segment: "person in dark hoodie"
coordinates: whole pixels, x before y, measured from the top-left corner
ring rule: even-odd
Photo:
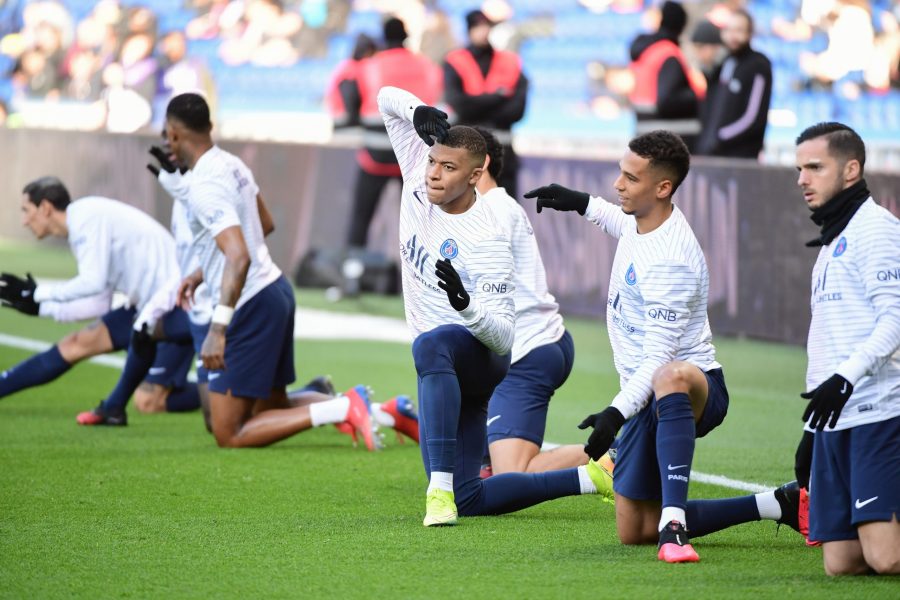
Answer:
[[[756,159],[762,150],[772,89],[772,70],[770,62],[764,55],[752,49],[750,43],[753,32],[753,19],[745,10],[737,9],[731,15],[722,31],[723,42],[729,53],[723,62],[716,68],[711,77],[706,104],[702,112],[702,129],[695,154]]]
[[[679,38],[687,23],[687,13],[680,3],[668,1],[661,7],[661,22],[658,32],[639,35],[631,45],[631,68],[635,83],[630,99],[637,116],[637,135],[658,129],[668,130],[680,135],[692,150],[700,129],[699,114],[699,104],[705,97],[706,84],[703,75],[691,68],[679,44]]]
[[[474,10],[465,15],[470,45],[449,52],[445,58],[444,69],[445,100],[455,113],[459,124],[485,127],[491,130],[503,146],[504,166],[498,185],[505,188],[510,196],[517,199],[517,181],[519,161],[512,147],[511,126],[524,117],[529,82],[523,73],[520,57],[512,52],[496,50],[491,46],[488,37],[494,24],[481,10]]]

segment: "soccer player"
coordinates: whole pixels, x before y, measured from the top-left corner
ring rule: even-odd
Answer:
[[[485,140],[487,161],[477,185],[481,198],[495,215],[510,242],[514,263],[515,340],[513,344],[509,372],[492,394],[488,408],[487,431],[492,473],[497,474],[507,472],[538,472],[587,464],[589,458],[581,444],[565,446],[548,452],[541,452],[549,403],[555,391],[561,387],[570,374],[574,359],[574,345],[571,335],[566,331],[558,305],[548,289],[545,270],[530,221],[521,206],[497,183],[504,167],[504,148],[492,132],[485,128],[475,127]]]
[[[769,518],[797,529],[798,490],[794,482],[771,492],[726,500],[686,501],[696,437],[703,437],[724,420],[729,401],[721,366],[716,362],[707,315],[708,273],[704,255],[686,219],[671,198],[689,171],[690,154],[682,139],[669,131],[653,131],[632,139],[620,164],[621,173],[614,184],[621,206],[555,184],[529,191],[524,197],[537,199],[537,212],[545,208],[578,212],[619,241],[612,268],[607,305],[607,324],[622,388],[607,409],[587,417],[578,427],[594,427],[584,450],[596,461],[609,449],[620,428],[614,479],[617,527],[620,540],[626,544],[658,543],[658,559],[668,562],[695,562],[700,559],[688,540],[738,523]]]
[[[5,272],[0,278],[0,300],[25,314],[49,316],[64,321],[101,317],[85,328],[64,338],[55,346],[0,374],[0,397],[54,380],[80,361],[97,355],[128,348],[133,337],[132,324],[138,311],[143,309],[156,289],[178,276],[174,241],[167,231],[148,215],[119,201],[98,197],[87,197],[72,201],[64,184],[56,177],[42,177],[28,184],[23,190],[22,213],[23,224],[39,239],[51,236],[67,239],[78,264],[78,276],[61,283],[38,284],[29,276],[25,280]],[[113,292],[119,292],[127,296],[128,306],[110,310]],[[123,414],[120,421],[112,424],[126,425]]]
[[[369,450],[375,449],[369,411],[363,398],[352,389],[344,396],[290,408],[285,387],[294,380],[293,343],[295,302],[291,286],[271,259],[265,241],[258,203],[259,189],[248,167],[239,159],[216,146],[212,140],[209,107],[202,95],[187,93],[174,97],[167,107],[165,131],[169,150],[191,173],[187,206],[200,268],[184,279],[177,293],[183,308],[188,308],[199,285],[205,282],[215,302],[210,328],[201,348],[201,358],[208,374],[213,435],[220,447],[263,447],[305,430],[323,424],[348,422],[362,434]]]
[[[485,446],[487,409],[492,392],[507,374],[514,335],[513,259],[508,238],[476,188],[486,158],[484,138],[474,129],[463,126],[449,127],[446,114],[423,103],[413,95],[399,88],[383,87],[377,98],[404,180],[401,200],[400,237],[405,313],[414,339],[412,351],[418,378],[420,446],[428,480],[424,526],[454,525],[458,517],[505,513],[564,496],[609,490],[610,478],[597,467],[591,472],[587,466],[541,473],[508,473],[481,480],[479,474]]]
[[[874,202],[864,180],[865,144],[858,134],[844,124],[829,122],[810,126],[797,137],[796,164],[799,185],[814,222],[822,228],[819,236],[806,245],[820,248],[811,281],[811,320],[808,342],[807,392],[801,397],[810,400],[802,416],[808,431],[814,431],[810,486],[809,539],[823,543],[824,570],[828,575],[879,574],[900,574],[900,320],[900,220]]]

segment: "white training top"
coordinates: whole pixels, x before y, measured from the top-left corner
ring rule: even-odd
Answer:
[[[65,211],[69,245],[78,265],[78,276],[64,282],[38,285],[33,298],[38,302],[67,302],[100,295],[106,292],[118,292],[126,296],[128,304],[140,311],[157,289],[179,274],[175,251],[175,243],[170,233],[153,218],[136,208],[115,200],[99,197],[84,197],[69,204]]]
[[[219,302],[221,295],[221,286],[226,259],[216,244],[215,237],[229,227],[240,226],[251,260],[245,283],[235,307],[239,308],[256,294],[278,278],[282,273],[271,259],[265,240],[258,210],[257,199],[259,189],[250,170],[240,159],[215,145],[200,157],[193,168],[188,205],[190,226],[194,237],[194,248],[213,302]]]
[[[854,389],[838,420],[835,431],[890,419],[900,415],[900,220],[869,198],[859,209],[842,232],[828,245],[821,248],[812,275],[811,322],[807,345],[808,365],[806,380],[807,390],[812,390],[836,373],[850,381]]]
[[[462,324],[487,347],[501,355],[511,352],[515,332],[513,260],[509,241],[494,214],[476,191],[476,201],[467,212],[455,215],[447,213],[427,200],[425,178],[430,148],[418,137],[412,122],[414,110],[424,104],[409,92],[393,87],[383,87],[378,94],[378,104],[403,175],[400,222],[400,245],[404,302],[407,322],[414,338],[441,325]],[[459,313],[450,305],[445,291],[438,287],[435,264],[441,257],[450,259],[470,297],[470,305]]]
[[[482,195],[482,199],[497,217],[511,243],[515,271],[514,276],[515,290],[514,295],[516,326],[515,340],[512,351],[512,363],[516,362],[537,347],[557,342],[566,331],[558,304],[548,290],[545,269],[531,223],[523,208],[501,187],[497,187]]]
[[[190,275],[200,267],[199,259],[194,249],[193,233],[190,226],[189,212],[186,202],[177,201],[173,203],[171,222],[171,229],[176,242],[176,250],[182,276]],[[199,325],[209,323],[212,317],[213,305],[212,299],[209,294],[209,286],[204,282],[195,290],[189,317],[192,322]],[[186,175],[190,175],[189,171]]]
[[[59,322],[70,322],[98,318],[111,310],[113,296],[112,292],[108,290],[94,296],[90,296],[66,302],[43,301],[39,304],[39,316],[51,318]]]
[[[680,210],[675,205],[669,218],[653,232],[638,234],[634,217],[624,214],[620,207],[598,197],[591,197],[585,217],[619,240],[611,272],[607,311],[607,326],[622,389],[611,403],[627,418],[634,416],[648,403],[652,393],[652,376],[659,367],[676,360],[685,361],[705,371],[718,368],[707,313],[709,276],[705,258],[693,232]]]

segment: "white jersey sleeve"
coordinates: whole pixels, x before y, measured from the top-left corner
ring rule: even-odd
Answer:
[[[429,147],[418,135],[413,124],[413,116],[416,108],[425,104],[410,92],[396,87],[386,86],[379,91],[377,100],[393,149],[398,161],[404,181],[408,181],[413,177],[424,177],[424,172],[417,172],[418,167],[424,163],[428,154]]]
[[[93,319],[101,316],[110,310],[112,299],[112,293],[107,290],[97,295],[81,298],[66,302],[45,301],[40,303],[39,310],[39,316],[48,317],[60,322],[69,322]]]
[[[698,294],[699,282],[696,274],[688,265],[681,263],[657,263],[648,268],[641,291],[644,297],[643,307],[645,328],[643,342],[643,357],[640,364],[611,403],[628,420],[646,406],[653,392],[652,377],[658,368],[673,361],[679,352],[682,337],[689,323],[691,315],[691,304]]]
[[[469,306],[460,313],[467,328],[479,341],[498,354],[505,355],[511,351],[514,342],[515,328],[514,283],[513,279],[514,265],[509,241],[501,236],[493,239],[484,240],[471,253],[467,262],[468,273],[472,286]]]
[[[213,239],[225,230],[231,227],[241,227],[240,219],[236,210],[229,197],[234,193],[225,182],[206,179],[193,185],[191,191],[192,200],[191,209],[197,219],[209,233]]]
[[[106,219],[87,219],[79,229],[78,234],[74,237],[70,231],[70,247],[76,259],[78,274],[65,282],[38,285],[34,294],[35,301],[42,303],[48,301],[67,302],[81,298],[96,296],[108,290],[108,274],[110,270],[112,233],[110,229],[111,223]]]
[[[585,218],[599,227],[608,234],[616,238],[620,238],[626,226],[634,223],[634,218],[624,213],[620,207],[600,197],[591,197],[585,212]]]

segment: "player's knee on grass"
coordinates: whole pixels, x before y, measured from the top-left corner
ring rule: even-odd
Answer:
[[[507,438],[492,442],[489,446],[492,470],[494,474],[499,474],[513,472],[527,472],[530,462],[540,452],[540,448],[535,444],[526,440],[515,438]]]
[[[616,494],[615,498],[617,534],[621,543],[625,545],[638,545],[655,544],[658,540],[658,524],[661,507],[659,502],[640,500],[635,500]]]
[[[137,410],[142,413],[148,414],[166,412],[166,400],[170,392],[170,389],[159,384],[142,383],[134,393],[134,403]]]
[[[108,329],[102,322],[97,321],[82,329],[66,336],[58,344],[58,348],[62,357],[71,364],[90,357],[110,352],[114,349]]]
[[[861,546],[858,540],[849,540],[845,541],[826,542],[823,547],[823,562],[826,575],[831,576],[860,575],[869,573],[871,569],[864,557]]]
[[[900,524],[895,516],[891,522],[872,522],[861,525],[859,529],[861,546],[865,561],[876,573],[885,575],[894,574],[900,574]]]

